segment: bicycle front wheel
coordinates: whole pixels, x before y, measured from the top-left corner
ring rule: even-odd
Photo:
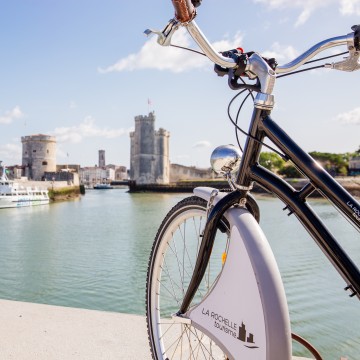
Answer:
[[[146,314],[149,340],[153,358],[157,360],[175,359],[227,359],[227,357],[217,345],[207,336],[199,330],[188,324],[179,323],[172,320],[172,315],[178,311],[190,281],[196,261],[206,221],[206,202],[201,198],[194,196],[185,199],[178,203],[166,216],[159,229],[154,242],[149,261],[146,292]],[[217,233],[211,257],[203,280],[192,302],[191,306],[198,304],[207,294],[216,280],[221,270],[226,256],[229,238],[226,223],[222,223],[221,230]]]

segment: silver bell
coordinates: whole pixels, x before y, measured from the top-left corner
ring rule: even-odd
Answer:
[[[211,166],[215,173],[223,175],[227,175],[236,173],[239,168],[241,160],[241,153],[239,149],[233,145],[223,145],[216,148],[212,153],[210,159]]]

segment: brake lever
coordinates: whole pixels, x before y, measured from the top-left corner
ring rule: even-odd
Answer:
[[[174,33],[179,27],[179,22],[175,19],[171,19],[162,31],[150,29],[146,29],[143,33],[147,36],[154,34],[158,36],[157,40],[158,44],[162,45],[163,46],[168,46],[171,44],[171,40],[172,36]]]
[[[357,44],[358,40],[357,38],[358,36],[357,32],[353,33],[348,34],[348,38],[347,45],[349,52],[349,56],[343,60],[338,62],[336,62],[329,64],[325,64],[325,67],[337,70],[350,72],[355,71],[360,69],[359,57],[360,55],[360,50]]]

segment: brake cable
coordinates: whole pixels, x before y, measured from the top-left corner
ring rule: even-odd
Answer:
[[[206,57],[207,57],[206,54],[200,51],[193,49],[177,45],[171,44],[169,45],[172,47],[178,48],[180,49],[187,50],[191,52],[193,52],[197,54],[202,55]]]
[[[254,99],[253,93],[255,86],[247,84],[240,76],[240,80],[244,83],[242,90],[238,93],[230,100],[227,111],[228,116],[235,128],[235,132],[237,143],[242,153],[243,151],[238,134],[238,130],[239,131],[246,136],[250,138],[279,155],[284,161],[289,161],[288,157],[277,150],[271,146],[257,139],[253,136],[241,128],[238,124],[241,110],[242,110],[243,106],[250,96]],[[236,116],[236,120],[234,121],[230,113],[231,106],[235,100],[246,91],[248,91],[248,93],[245,97],[240,105]],[[280,78],[292,75],[303,72],[326,67],[325,64],[321,65],[299,70],[277,76],[276,78]],[[348,53],[348,51],[313,60],[308,61],[303,64],[304,65],[323,60],[343,55]],[[189,51],[207,57],[205,53],[186,47],[178,45],[170,44],[171,47],[173,47]]]
[[[325,65],[320,65],[318,66],[312,67],[295,71],[285,74],[277,76],[277,78],[279,78],[291,75],[302,72],[325,67]],[[325,60],[331,58],[347,54],[350,53],[347,51],[345,52],[344,52],[328,56],[306,62],[302,65],[305,65],[319,61]]]
[[[280,156],[284,161],[288,161],[289,160],[287,156],[283,154],[279,151],[271,146],[259,140],[241,128],[238,124],[239,116],[241,111],[244,104],[248,99],[251,94],[252,99],[253,98],[252,91],[248,89],[244,89],[234,96],[229,103],[227,112],[230,120],[234,126],[236,130],[236,137],[238,145],[241,151],[243,152],[243,150],[240,141],[239,142],[238,131],[239,131],[245,135],[245,136],[250,138],[258,143],[274,152]],[[231,105],[232,105],[236,98],[243,94],[246,90],[247,91],[249,92],[243,100],[237,112],[236,118],[235,122],[231,115],[230,112]]]

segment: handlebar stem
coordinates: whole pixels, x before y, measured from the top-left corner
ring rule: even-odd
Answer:
[[[259,54],[255,53],[250,56],[248,60],[248,64],[245,69],[245,73],[250,77],[248,78],[254,78],[258,77],[260,84],[261,92],[265,94],[271,94],[273,90],[275,84],[276,76],[275,72]]]

